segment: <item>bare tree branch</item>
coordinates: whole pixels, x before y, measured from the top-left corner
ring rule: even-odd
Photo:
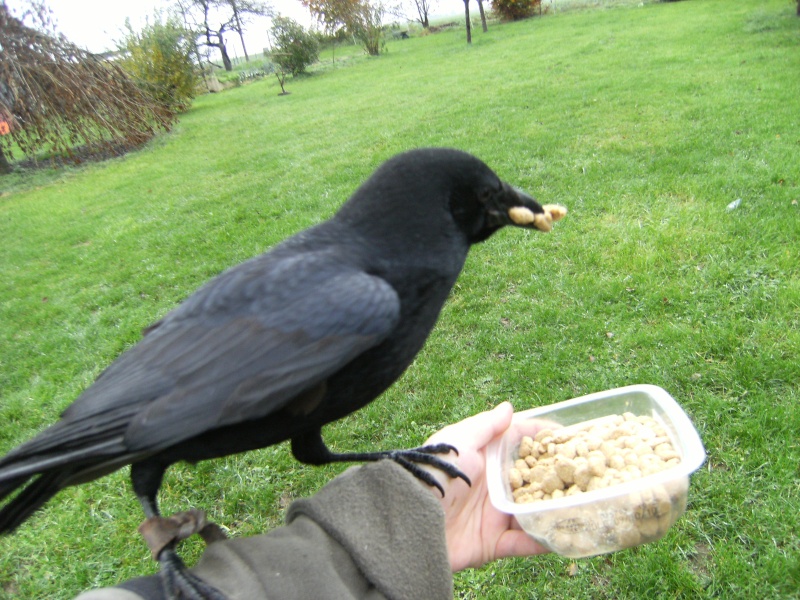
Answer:
[[[16,146],[24,154],[33,158],[38,152],[46,151],[69,156],[75,146],[85,145],[90,152],[102,152],[112,148],[127,150],[148,141],[159,129],[168,130],[175,117],[174,113],[156,102],[136,85],[120,67],[79,48],[64,38],[29,27],[11,14],[3,1],[0,5],[0,51],[4,57],[0,64],[0,120],[6,123],[8,134],[0,137],[0,151],[7,167]]]
[[[234,31],[238,33],[244,48],[243,30],[251,16],[268,16],[272,15],[272,9],[264,3],[256,0],[176,0],[176,6],[188,28],[192,28],[199,40],[198,44],[211,48],[216,48],[220,54],[226,71],[231,71],[233,67],[227,48],[224,36],[227,31]]]

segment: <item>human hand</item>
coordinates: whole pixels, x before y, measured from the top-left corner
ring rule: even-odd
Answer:
[[[473,485],[469,486],[462,480],[446,478],[440,471],[430,470],[443,486],[445,494],[440,500],[445,512],[447,545],[451,568],[454,572],[470,567],[477,567],[502,557],[535,555],[549,552],[522,531],[513,516],[498,511],[490,502],[486,480],[486,450],[489,443],[509,427],[514,410],[509,402],[504,402],[490,411],[484,412],[443,428],[426,441],[426,445],[445,443],[458,448],[458,456],[452,453],[447,458],[471,479]]]

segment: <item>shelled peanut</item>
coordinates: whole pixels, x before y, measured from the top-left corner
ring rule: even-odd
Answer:
[[[637,479],[670,468],[680,462],[680,457],[663,427],[652,417],[625,413],[621,415],[612,415],[566,427],[541,429],[534,437],[524,436],[521,441],[518,458],[509,472],[509,480],[516,503],[526,503],[552,499],[584,493]]]

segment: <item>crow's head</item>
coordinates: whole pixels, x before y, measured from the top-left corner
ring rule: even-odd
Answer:
[[[541,205],[533,198],[518,188],[503,181],[483,162],[471,155],[453,150],[443,150],[444,156],[449,155],[456,168],[451,176],[456,183],[452,188],[449,205],[453,217],[467,235],[470,242],[475,243],[484,240],[499,229],[507,225],[535,229],[546,232],[551,231],[553,221],[558,220],[566,214],[566,209],[557,205]]]
[[[382,223],[392,230],[386,234],[391,236],[400,231],[410,234],[435,231],[444,232],[448,223],[454,224],[470,244],[482,241],[506,225],[550,231],[552,223],[567,214],[565,208],[555,205],[541,205],[534,199],[517,188],[504,182],[482,161],[466,152],[443,148],[427,148],[409,151],[398,155],[385,162],[359,189],[341,212],[343,217],[355,219],[377,231]]]

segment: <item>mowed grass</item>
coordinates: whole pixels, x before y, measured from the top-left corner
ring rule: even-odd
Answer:
[[[578,562],[554,556],[505,560],[455,576],[458,598],[800,598],[800,300],[800,23],[788,1],[741,2],[695,1],[567,12],[475,32],[468,47],[460,30],[395,42],[381,58],[358,57],[286,83],[291,95],[280,98],[274,77],[198,100],[173,131],[141,151],[98,165],[0,178],[0,432],[0,451],[9,450],[49,424],[118,354],[138,341],[141,331],[215,274],[328,217],[376,166],[399,151],[429,145],[453,146],[478,154],[504,178],[546,202],[564,203],[571,211],[551,235],[507,229],[474,250],[432,336],[413,366],[383,398],[323,432],[335,451],[412,447],[442,426],[509,399],[519,410],[636,382],[664,386],[689,413],[704,439],[709,461],[692,478],[688,513],[656,544]],[[135,530],[142,518],[124,471],[65,491],[11,537],[0,539],[0,598],[67,598],[89,588],[156,570]],[[303,467],[282,446],[169,471],[161,494],[165,513],[198,505],[237,536],[254,535],[278,524],[291,499],[312,493],[343,468]],[[185,551],[192,561],[203,548],[191,541]]]

